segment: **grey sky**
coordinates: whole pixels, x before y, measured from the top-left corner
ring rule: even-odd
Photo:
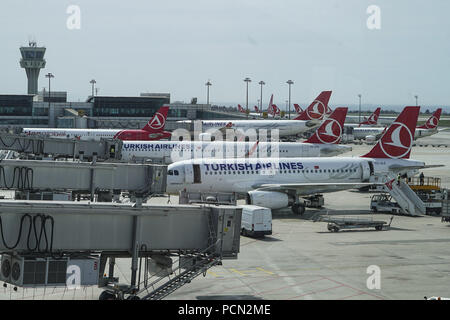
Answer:
[[[211,78],[211,102],[245,103],[245,76],[252,79],[249,93],[252,106],[259,98],[260,90],[257,82],[265,80],[263,100],[267,103],[270,93],[274,93],[275,102],[282,108],[289,92],[286,80],[291,79],[296,83],[292,86],[292,102],[308,103],[322,90],[333,90],[330,105],[357,104],[357,93],[362,93],[364,103],[387,105],[415,105],[414,95],[419,94],[419,103],[424,106],[449,105],[450,93],[448,80],[450,68],[450,1],[442,0],[421,1],[405,0],[326,0],[314,1],[210,0],[172,1],[50,0],[1,0],[0,5],[0,38],[2,49],[0,88],[2,93],[26,93],[26,72],[19,67],[19,46],[27,44],[30,35],[47,48],[46,56],[47,66],[40,74],[39,89],[48,86],[44,73],[53,72],[52,89],[68,91],[70,100],[85,100],[91,91],[90,79],[96,79],[100,95],[137,95],[142,92],[170,92],[173,100],[189,101],[191,97],[198,97],[199,102],[206,102],[205,82]],[[365,10],[373,4],[381,8],[381,30],[369,30],[365,24],[369,16]],[[69,5],[78,5],[81,10],[81,30],[70,30],[65,26],[69,16],[66,12]]]

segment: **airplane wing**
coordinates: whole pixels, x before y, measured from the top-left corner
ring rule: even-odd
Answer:
[[[324,182],[322,183],[300,183],[278,184],[264,184],[256,186],[252,186],[258,191],[277,191],[281,192],[286,191],[295,191],[299,195],[308,195],[318,193],[322,193],[333,192],[342,190],[355,189],[373,185],[378,183],[331,183]]]
[[[393,165],[389,167],[390,170],[395,171],[401,171],[407,169],[425,169],[432,168],[443,167],[446,165],[433,165],[415,166],[405,166],[397,165]]]

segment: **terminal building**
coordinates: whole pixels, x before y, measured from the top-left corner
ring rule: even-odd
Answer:
[[[219,107],[208,104],[197,104],[197,98],[192,98],[190,103],[178,102],[171,102],[170,93],[142,93],[138,96],[104,96],[92,95],[87,98],[85,102],[70,102],[67,98],[67,92],[46,90],[38,91],[38,78],[41,69],[45,68],[46,64],[44,57],[46,51],[46,47],[38,47],[35,41],[30,41],[28,46],[20,47],[21,56],[20,66],[25,69],[27,77],[27,94],[0,94],[0,127],[16,128],[31,127],[56,128],[143,128],[148,121],[162,105],[166,104],[170,106],[166,127],[167,130],[174,130],[180,126],[177,120],[227,119],[245,119],[246,115],[236,112],[229,112],[236,110],[233,108]]]
[[[65,93],[43,93],[35,95],[29,94],[20,95],[0,94],[0,127],[7,127],[14,128],[18,127],[83,128],[142,128],[160,107],[167,103],[170,107],[166,126],[166,130],[173,130],[181,126],[177,120],[227,119],[245,119],[245,115],[216,108],[206,104],[196,104],[195,99],[189,103],[176,102],[170,103],[170,94],[159,94],[135,96],[91,96],[84,102],[74,102],[64,101]]]

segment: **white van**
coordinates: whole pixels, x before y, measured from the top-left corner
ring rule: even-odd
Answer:
[[[253,236],[257,236],[272,235],[272,216],[271,209],[263,207],[252,205],[241,205],[242,211],[241,234],[246,236],[248,235]]]

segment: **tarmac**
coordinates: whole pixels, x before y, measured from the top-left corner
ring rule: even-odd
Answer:
[[[336,233],[328,231],[326,222],[315,222],[311,219],[318,214],[324,214],[371,218],[388,222],[392,215],[371,213],[369,209],[371,193],[350,190],[325,194],[325,206],[321,209],[308,209],[303,216],[293,215],[289,209],[273,213],[273,234],[262,238],[240,237],[240,252],[237,260],[224,260],[222,265],[211,268],[205,275],[201,275],[170,295],[165,299],[202,300],[230,299],[235,300],[304,300],[315,299],[362,300],[422,299],[426,296],[450,297],[450,223],[442,223],[440,216],[428,216],[414,217],[395,215],[390,228],[380,231],[368,229],[342,230]],[[422,145],[430,143],[426,148],[417,146],[412,149],[411,158],[424,161],[428,164],[443,164],[447,167],[428,169],[424,171],[425,176],[441,177],[443,187],[450,188],[450,147],[431,147],[432,143],[449,143],[450,131],[444,131],[434,136],[420,139]],[[19,288],[15,291],[10,287],[0,287],[0,299],[70,300],[75,299],[96,299],[103,290],[94,286],[75,290],[63,288],[29,289]],[[117,259],[116,274],[122,282],[130,283],[130,259]],[[360,156],[373,146],[363,145],[353,145],[353,150],[341,156]],[[166,196],[149,200],[156,203],[167,203]],[[171,203],[177,203],[176,197],[171,196]]]

